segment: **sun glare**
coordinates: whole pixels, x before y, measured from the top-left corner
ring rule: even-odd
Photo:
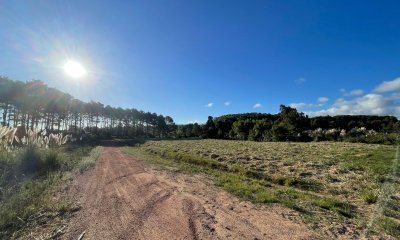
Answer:
[[[71,77],[75,78],[79,78],[85,75],[86,74],[86,70],[85,69],[80,63],[73,61],[69,61],[65,63],[64,68],[65,72]]]

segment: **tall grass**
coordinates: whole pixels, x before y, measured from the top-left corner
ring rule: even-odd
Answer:
[[[64,145],[70,137],[69,135],[65,135],[62,133],[55,134],[53,133],[47,134],[45,130],[43,131],[28,129],[21,126],[17,128],[12,128],[4,126],[0,126],[0,147],[7,150],[11,150],[17,147],[26,146],[32,146],[43,147],[47,148],[51,147]]]
[[[77,168],[81,173],[87,170],[95,165],[95,163],[99,156],[100,155],[101,149],[100,147],[97,147],[90,152],[89,156],[87,156],[83,157],[82,162],[81,160],[77,166]]]
[[[83,161],[86,169],[90,167],[86,162],[94,163],[100,152],[100,148],[84,147],[73,147],[69,146],[46,148],[31,144],[23,147],[8,149],[0,149],[0,239],[8,239],[13,235],[17,238],[22,235],[21,231],[28,226],[35,226],[36,222],[36,218],[41,216],[43,212],[55,212],[52,215],[56,216],[65,213],[72,206],[52,200],[52,194],[56,189],[56,187],[64,181],[67,173],[76,169],[80,169]],[[52,220],[48,219],[44,221]]]

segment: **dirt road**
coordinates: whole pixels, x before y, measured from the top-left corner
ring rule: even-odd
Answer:
[[[140,161],[114,147],[103,148],[102,153],[95,167],[75,179],[70,190],[70,194],[82,207],[69,221],[63,239],[76,239],[85,231],[84,239],[313,239],[313,233],[304,226],[295,221],[298,217],[296,212],[279,206],[259,207],[247,202],[242,202],[212,185],[209,181],[200,176],[190,176],[159,171],[147,167]]]

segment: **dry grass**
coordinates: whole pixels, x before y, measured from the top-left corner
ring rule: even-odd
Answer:
[[[134,151],[173,160],[180,163],[184,162],[187,170],[191,166],[197,171],[209,173],[215,177],[217,185],[234,194],[254,201],[268,203],[277,202],[301,211],[305,220],[311,228],[321,231],[323,235],[333,237],[343,235],[356,238],[360,236],[375,212],[379,204],[377,200],[383,183],[387,180],[386,176],[394,171],[398,175],[398,165],[392,170],[395,146],[391,146],[336,142],[288,143],[280,142],[268,143],[216,140],[183,140],[181,141],[150,141],[134,149]],[[383,224],[374,226],[368,234],[399,237],[396,225],[400,215],[400,209],[391,209],[385,216],[390,227],[386,229]],[[398,183],[395,190],[390,193],[394,195],[399,194]]]
[[[46,135],[46,131],[43,131],[28,129],[24,127],[13,128],[5,126],[0,126],[0,148],[2,148],[9,151],[17,147],[26,146],[32,146],[43,147],[48,148],[54,146],[59,146],[63,145],[67,142],[70,137],[69,135],[65,135],[62,133],[55,134],[51,133]]]

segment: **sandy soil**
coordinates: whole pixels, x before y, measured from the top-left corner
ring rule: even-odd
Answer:
[[[270,206],[262,207],[241,201],[213,186],[210,181],[201,176],[190,176],[151,169],[138,160],[114,147],[105,147],[95,167],[75,179],[68,193],[83,207],[67,223],[66,233],[62,235],[62,239],[76,239],[85,231],[84,239],[316,239],[315,235],[305,225],[300,223],[298,214],[294,211],[280,206]]]

